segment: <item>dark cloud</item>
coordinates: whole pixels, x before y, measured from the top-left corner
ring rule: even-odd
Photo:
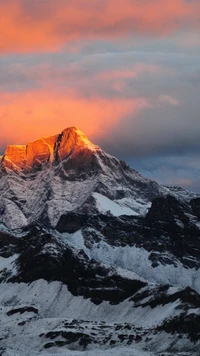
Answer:
[[[180,186],[186,189],[196,192],[200,193],[200,150],[197,152],[189,155],[189,154],[176,155],[172,156],[167,155],[159,156],[154,156],[146,158],[140,159],[127,159],[130,165],[141,172],[145,176],[149,178],[157,180],[161,184],[172,186]]]

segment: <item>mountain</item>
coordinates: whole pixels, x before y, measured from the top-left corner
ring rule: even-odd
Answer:
[[[93,145],[81,131],[73,127],[65,130],[59,135],[40,139],[23,146],[8,146],[1,160],[0,167],[0,184],[1,204],[0,209],[1,221],[10,228],[19,228],[38,221],[47,227],[56,227],[63,213],[74,211],[88,214],[103,213],[110,211],[114,216],[127,215],[134,216],[144,215],[150,206],[152,199],[170,194],[177,195],[168,188],[160,186],[155,182],[144,178],[125,163],[107,154],[97,146]],[[190,199],[193,195],[183,191],[183,198]],[[182,196],[180,191],[177,196]]]
[[[73,355],[147,355],[199,355],[200,339],[200,196],[176,187],[165,187],[143,177],[124,162],[118,160],[90,142],[80,130],[73,127],[64,130],[61,134],[39,139],[24,146],[8,146],[0,162],[0,315],[1,319],[0,350],[3,355],[36,355],[40,354]]]
[[[2,197],[1,208],[1,216],[2,222],[11,228],[19,228],[36,221],[48,227],[55,227],[63,213],[74,211],[79,211],[92,214],[99,211],[105,212],[109,210],[116,215],[126,214],[131,215],[137,215],[145,212],[153,198],[165,193],[166,188],[162,188],[155,182],[145,179],[122,162],[102,151],[99,147],[94,145],[76,128],[72,127],[65,130],[59,135],[47,138],[43,138],[30,143],[26,146],[8,146],[1,161],[0,192]]]

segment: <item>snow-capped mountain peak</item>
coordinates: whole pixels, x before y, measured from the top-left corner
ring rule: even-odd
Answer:
[[[24,145],[19,146],[12,145],[7,147],[0,165],[0,191],[1,197],[0,208],[0,222],[12,228],[25,226],[31,223],[41,222],[47,226],[56,227],[62,215],[74,211],[81,213],[94,214],[99,212],[106,213],[116,216],[126,215],[133,216],[142,216],[146,214],[151,205],[152,199],[170,194],[175,195],[168,188],[160,186],[156,182],[143,177],[125,163],[106,153],[92,142],[76,127],[65,128],[60,134],[49,137],[44,137]]]
[[[56,161],[61,161],[67,158],[75,152],[82,150],[86,150],[94,151],[99,149],[99,147],[92,144],[89,140],[80,130],[75,127],[65,128],[60,134],[48,137],[43,137],[28,143],[27,145],[9,145],[1,159],[1,166],[8,172],[13,170],[19,172],[22,170],[27,172],[35,169],[39,169],[49,163],[53,163]]]

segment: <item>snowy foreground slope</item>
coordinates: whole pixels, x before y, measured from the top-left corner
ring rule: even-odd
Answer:
[[[37,140],[25,146],[8,146],[0,164],[0,346],[0,355],[36,355],[111,356],[190,355],[199,356],[200,343],[200,198],[196,195],[178,188],[162,187],[155,182],[144,178],[124,163],[109,155],[93,144],[77,128],[68,128],[59,135]]]
[[[1,269],[0,300],[1,340],[0,347],[3,355],[57,354],[63,354],[76,355],[81,354],[86,355],[111,354],[118,351],[120,355],[144,355],[160,355],[178,354],[183,355],[198,355],[200,332],[200,295],[189,287],[184,288],[161,284],[151,283],[133,272],[119,268],[112,268],[107,265],[101,264],[90,258],[80,249],[71,246],[71,239],[77,237],[72,235],[61,238],[56,237],[40,229],[33,227],[30,231],[17,236],[11,236],[4,232],[1,233]]]

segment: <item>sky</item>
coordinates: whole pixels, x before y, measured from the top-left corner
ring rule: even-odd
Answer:
[[[75,126],[82,130],[90,139],[109,153],[125,161],[144,175],[166,185],[177,185],[200,193],[200,0],[34,0],[0,0],[0,153],[2,154],[7,144],[24,144],[39,137],[53,135],[70,126]]]

